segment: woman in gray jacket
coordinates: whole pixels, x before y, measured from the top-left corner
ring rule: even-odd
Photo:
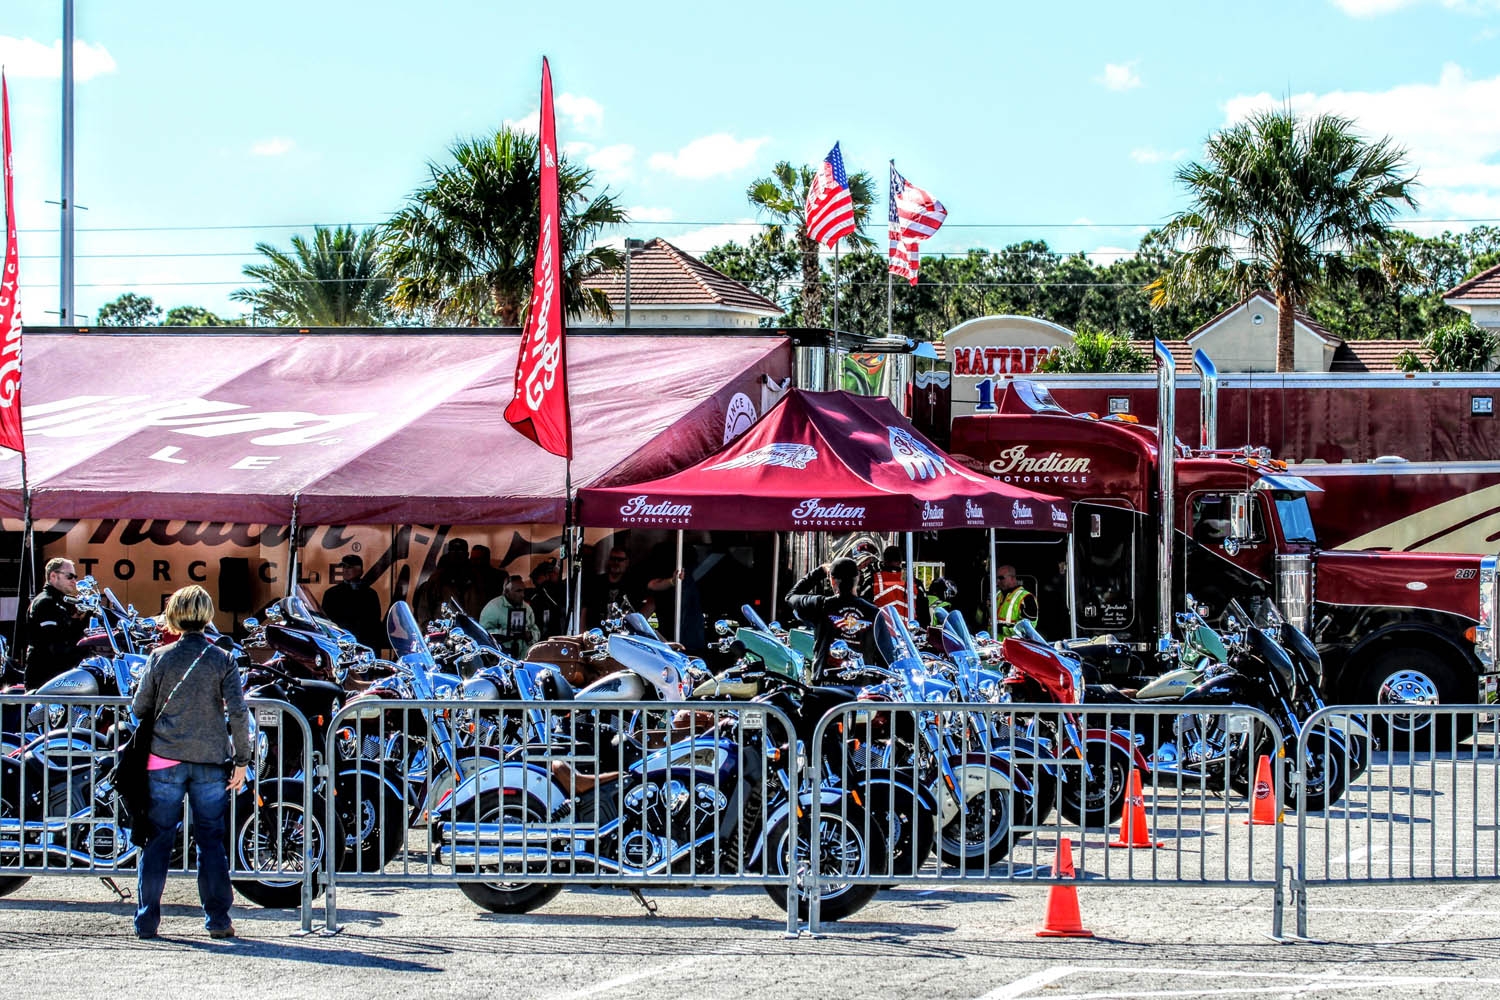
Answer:
[[[190,804],[194,839],[197,845],[198,886],[207,930],[212,938],[230,938],[236,935],[229,914],[232,898],[226,849],[226,827],[230,793],[243,789],[251,754],[248,715],[237,667],[232,656],[209,642],[203,631],[213,618],[213,601],[204,589],[194,584],[172,593],[163,615],[166,627],[182,636],[174,643],[157,649],[149,657],[131,705],[138,719],[156,718],[148,768],[151,800],[149,815],[154,831],[138,862],[138,905],[134,922],[138,938],[156,938],[160,919],[160,901],[186,798]]]

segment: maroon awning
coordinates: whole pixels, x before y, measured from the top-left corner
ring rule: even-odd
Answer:
[[[909,531],[964,527],[1005,528],[1066,532],[1069,525],[1066,502],[990,479],[962,468],[915,429],[886,399],[841,392],[802,392],[793,390],[744,435],[712,455],[671,476],[630,484],[580,490],[580,522],[593,527],[643,526],[700,529]]]
[[[296,500],[304,524],[403,523],[489,524],[563,522],[564,460],[544,452],[503,421],[502,410],[513,394],[517,336],[513,333],[436,334],[393,332],[215,335],[173,334],[26,334],[23,392],[29,478],[37,517],[100,518],[122,517],[285,524]],[[791,372],[789,341],[777,336],[645,336],[572,334],[568,345],[575,443],[574,486],[666,474],[723,444],[728,424],[760,409],[766,378],[780,384]],[[9,452],[0,462],[0,512],[15,518],[20,511],[20,458]]]

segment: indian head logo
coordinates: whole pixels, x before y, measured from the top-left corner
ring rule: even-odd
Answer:
[[[772,443],[735,458],[706,467],[707,470],[727,470],[757,467],[778,467],[802,470],[818,458],[817,449],[811,445],[795,443]]]
[[[888,439],[893,459],[901,466],[911,480],[916,481],[935,479],[956,471],[940,453],[899,427],[890,426]]]

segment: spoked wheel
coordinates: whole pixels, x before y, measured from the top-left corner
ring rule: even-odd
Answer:
[[[1321,812],[1340,801],[1347,783],[1344,768],[1345,750],[1342,739],[1319,732],[1307,735],[1307,747],[1304,765],[1306,776],[1306,809],[1310,812]],[[1284,789],[1283,802],[1286,807],[1295,809],[1297,804],[1296,788],[1291,780],[1283,782]],[[1287,755],[1287,772],[1289,777],[1294,767],[1294,752]]]
[[[886,843],[886,835],[877,819],[847,800],[822,807],[816,837],[811,828],[811,807],[802,806],[803,817],[799,822],[792,819],[796,811],[778,821],[766,835],[771,875],[787,875],[793,848],[793,822],[796,822],[795,847],[799,872],[806,872],[815,859],[819,867],[820,918],[832,921],[849,916],[865,906],[878,891],[878,885],[837,882],[839,876],[886,875],[886,860],[880,848]],[[786,886],[769,884],[765,886],[767,894],[785,910],[788,906]],[[808,918],[809,901],[803,893],[798,894],[799,916]]]
[[[962,784],[967,797],[960,812],[942,829],[939,843],[942,861],[946,865],[967,870],[986,870],[1002,861],[1010,853],[1015,837],[1014,817],[1031,812],[1025,801],[1030,797],[1007,784],[986,783],[982,775],[977,778],[969,777]]]
[[[16,803],[13,790],[0,787],[0,821],[19,824],[21,817],[21,811]],[[0,876],[0,898],[9,895],[18,890],[30,880],[30,876]],[[18,854],[13,857],[13,863],[18,865],[22,863],[22,857]],[[0,859],[0,871],[4,870],[5,859]],[[16,838],[19,842],[23,837],[19,833]]]
[[[556,883],[501,882],[466,882],[458,883],[459,890],[476,904],[494,913],[517,914],[530,912],[543,906],[561,892],[563,885]],[[547,811],[542,804],[528,797],[526,803],[504,803],[498,791],[488,791],[480,797],[474,814],[479,824],[525,823],[540,825],[548,820]],[[458,862],[454,866],[458,873],[475,871],[474,866]],[[490,866],[480,865],[479,870],[501,873],[499,865]],[[461,809],[457,811],[465,821],[470,816],[469,809]]]
[[[323,821],[325,813],[320,796],[314,796],[312,816],[306,813],[301,781],[261,782],[258,795],[242,794],[234,828],[230,833],[232,870],[262,873],[255,879],[235,879],[233,885],[242,896],[266,908],[294,908],[300,905],[304,873],[310,865],[315,873],[326,853],[328,838]],[[321,891],[315,879],[313,889],[315,895]]]
[[[365,873],[377,873],[398,854],[404,842],[408,816],[403,796],[390,783],[370,774],[347,773],[339,776],[337,800],[338,817],[345,837],[338,870]]]
[[[1103,828],[1118,820],[1123,811],[1133,759],[1128,752],[1107,740],[1091,740],[1086,746],[1087,774],[1074,757],[1064,757],[1060,763],[1061,779],[1060,811],[1067,821],[1085,828]]]

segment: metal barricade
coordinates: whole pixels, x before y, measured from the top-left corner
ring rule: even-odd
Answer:
[[[1304,724],[1298,741],[1296,862],[1292,886],[1298,936],[1308,932],[1308,889],[1326,887],[1500,881],[1500,719],[1494,706],[1387,706],[1331,706],[1315,712]],[[1326,787],[1341,786],[1335,801],[1326,801],[1319,789],[1319,779]]]
[[[324,800],[325,827],[351,848],[325,861],[325,927],[338,930],[337,888],[372,884],[458,888],[481,907],[500,913],[529,913],[570,884],[646,887],[760,885],[788,909],[788,931],[795,934],[799,910],[795,818],[805,797],[796,729],[786,715],[770,706],[731,702],[625,702],[418,700],[367,698],[345,704],[329,724],[325,755],[336,794]]]
[[[141,851],[130,840],[130,818],[113,785],[116,754],[133,727],[128,698],[42,695],[0,695],[0,896],[39,876],[86,876],[104,878],[124,899],[128,895],[112,880],[135,877]],[[305,845],[300,831],[303,818],[312,815],[312,783],[302,778],[314,773],[314,743],[308,721],[283,702],[252,700],[248,704],[257,724],[251,728],[256,758],[245,789],[230,798],[227,821],[230,878],[241,895],[263,905],[299,909],[302,931],[311,930],[314,870],[323,845]],[[186,807],[168,871],[181,874],[194,871],[190,811]]]
[[[1282,825],[1264,829],[1251,822],[1251,802],[1268,797],[1279,807],[1288,795],[1282,732],[1271,717],[1250,708],[1202,706],[1189,713],[1180,705],[895,703],[868,701],[837,706],[818,722],[809,750],[810,776],[826,790],[812,803],[811,824],[820,842],[850,849],[824,852],[803,887],[810,900],[809,928],[852,911],[879,887],[907,884],[1004,884],[1172,885],[1264,889],[1272,892],[1272,935],[1281,935],[1284,847]],[[1105,839],[1093,832],[1107,828],[1119,834]]]

